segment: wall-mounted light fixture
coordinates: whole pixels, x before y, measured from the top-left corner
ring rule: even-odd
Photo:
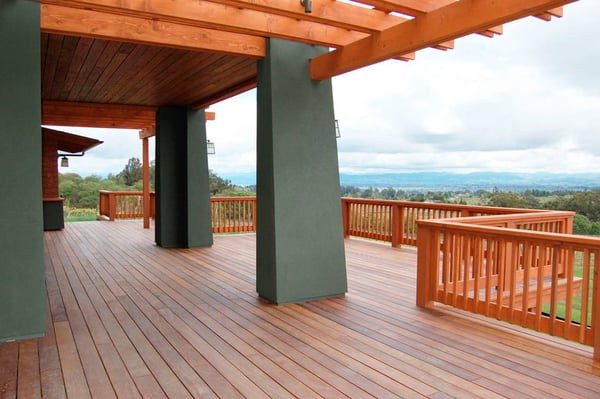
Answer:
[[[305,13],[311,13],[312,11],[312,0],[300,0],[300,4],[305,7]]]
[[[215,148],[215,144],[209,140],[208,139],[206,143],[207,147],[207,154],[211,154],[211,155],[216,153]]]
[[[335,119],[335,128],[336,138],[340,138],[341,136],[339,125],[339,123],[337,119]]]
[[[67,157],[80,157],[84,155],[86,153],[82,152],[80,153],[59,153],[58,152],[57,157],[61,158],[60,166],[63,167],[69,167],[69,161]]]

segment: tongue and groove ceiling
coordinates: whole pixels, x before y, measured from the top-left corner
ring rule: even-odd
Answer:
[[[562,6],[576,0],[365,0],[360,2],[327,0],[312,0],[310,12],[297,0],[40,0],[43,124],[102,127],[147,128],[154,124],[154,111],[158,106],[171,105],[204,108],[256,86],[256,61],[265,55],[266,37],[274,37],[330,47],[331,51],[310,61],[310,79],[321,80],[389,59],[410,61],[419,50],[429,47],[445,50],[454,48],[454,40],[469,34],[479,34],[490,37],[502,33],[502,24],[524,17],[533,16],[546,20],[562,16]]]

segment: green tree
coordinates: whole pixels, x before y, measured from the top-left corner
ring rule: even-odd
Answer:
[[[225,193],[234,189],[234,186],[232,185],[230,180],[227,180],[220,177],[215,173],[211,170],[209,170],[209,188],[211,195],[216,195]]]
[[[376,198],[375,195],[375,191],[372,187],[366,188],[368,189],[363,190],[360,196],[360,197],[365,199]]]
[[[519,208],[527,208],[527,203],[525,199],[518,193],[514,192],[505,192],[495,189],[491,194],[487,200],[489,205],[496,207]]]
[[[361,193],[361,192],[360,188],[354,186],[348,185],[342,185],[340,189],[342,198],[343,197],[360,197]]]
[[[123,170],[117,175],[119,179],[121,179],[125,185],[129,186],[133,186],[137,182],[143,179],[143,169],[141,161],[137,157],[132,157],[125,166]]]
[[[426,198],[424,193],[411,193],[408,199],[409,201],[420,202],[425,202]]]
[[[388,200],[393,200],[397,198],[397,194],[395,189],[391,187],[387,187],[389,188],[382,189],[380,193],[381,198]]]
[[[586,216],[593,222],[600,221],[600,190],[594,190],[592,191],[583,191],[574,193],[572,197],[566,200],[563,205],[565,210],[575,211],[577,213]]]
[[[575,214],[573,222],[573,233],[581,235],[588,235],[592,233],[592,228],[593,226],[591,221],[585,216],[580,214]]]

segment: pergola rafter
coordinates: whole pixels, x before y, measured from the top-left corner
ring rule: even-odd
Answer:
[[[312,80],[321,80],[386,60],[396,55],[416,51],[477,32],[483,32],[490,28],[527,16],[538,15],[548,10],[576,1],[577,0],[505,0],[501,2],[493,0],[461,0],[417,17],[411,20],[323,55],[312,60],[310,71]]]

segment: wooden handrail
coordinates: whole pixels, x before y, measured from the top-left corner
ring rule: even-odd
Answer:
[[[218,233],[249,232],[256,232],[256,197],[211,197],[211,208],[213,232]]]
[[[99,217],[113,221],[120,218],[122,219],[129,218],[139,218],[143,217],[143,193],[136,191],[113,191],[99,190]],[[155,193],[150,193],[151,199],[151,212],[150,216],[154,217],[153,209],[154,197]]]
[[[594,358],[600,361],[600,336],[598,325],[600,317],[600,277],[600,239],[572,235],[573,212],[547,211],[535,213],[419,221],[417,285],[417,305],[430,308],[437,302],[571,340],[594,347]]]
[[[213,232],[218,233],[249,232],[256,231],[256,197],[210,197]],[[101,190],[99,193],[99,217],[105,219],[112,221],[121,218],[139,218],[143,217],[143,193],[136,191],[111,191]],[[155,193],[151,191],[150,208],[150,217],[155,218]]]
[[[544,213],[543,211],[517,208],[505,208],[452,204],[416,202],[406,201],[367,199],[349,198],[345,196],[342,200],[343,229],[345,238],[353,236],[391,242],[393,247],[398,247],[402,245],[417,245],[417,221],[423,220],[466,217],[526,213]]]

